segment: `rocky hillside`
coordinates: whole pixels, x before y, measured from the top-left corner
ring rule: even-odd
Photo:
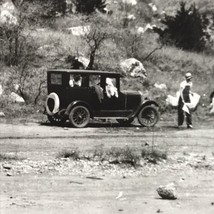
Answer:
[[[0,5],[0,23],[4,30],[11,33],[8,38],[6,33],[2,33],[0,43],[3,48],[0,53],[1,74],[0,83],[3,87],[5,95],[15,91],[14,85],[19,85],[19,95],[28,97],[28,103],[38,104],[39,103],[43,104],[46,94],[46,87],[45,85],[46,75],[45,71],[50,67],[71,67],[71,61],[67,60],[75,56],[81,57],[89,60],[92,48],[93,41],[88,42],[84,36],[85,31],[99,29],[103,34],[108,35],[96,52],[94,60],[94,67],[100,69],[121,71],[120,62],[129,58],[134,58],[142,63],[148,74],[147,80],[143,82],[141,77],[135,78],[127,76],[124,81],[124,87],[140,90],[146,93],[164,103],[167,94],[175,94],[178,88],[179,83],[182,79],[185,72],[192,72],[194,77],[194,90],[202,95],[205,103],[208,104],[209,100],[209,95],[213,88],[214,67],[213,52],[205,52],[197,53],[184,51],[172,46],[164,46],[160,45],[159,36],[151,30],[156,26],[161,26],[161,20],[165,14],[170,15],[175,14],[179,7],[179,0],[123,0],[119,1],[107,0],[107,5],[105,10],[106,14],[96,11],[98,18],[90,20],[77,13],[70,13],[75,8],[71,7],[73,1],[66,1],[69,12],[64,15],[57,13],[55,17],[51,19],[45,19],[39,20],[35,14],[42,11],[42,8],[28,3],[27,10],[22,10],[25,1],[11,0],[3,0]],[[212,0],[196,1],[187,1],[187,6],[195,2],[201,13],[209,15],[211,21],[212,20],[214,4]],[[166,84],[165,89],[160,89],[154,85]],[[24,17],[27,22],[20,22],[20,13]],[[2,108],[9,106],[3,101]],[[212,23],[209,30],[213,34]],[[214,43],[210,43],[211,50]]]

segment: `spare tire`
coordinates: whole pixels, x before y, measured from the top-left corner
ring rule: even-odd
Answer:
[[[45,104],[47,114],[49,115],[53,115],[57,113],[59,110],[60,103],[58,95],[55,93],[50,93],[47,98],[46,101],[46,106]]]

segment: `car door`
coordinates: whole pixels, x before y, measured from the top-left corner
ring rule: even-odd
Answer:
[[[126,95],[120,92],[120,90],[119,77],[115,76],[104,76],[102,80],[102,83],[104,94],[103,100],[101,104],[101,108],[100,111],[101,111],[103,116],[110,117],[124,117],[125,115],[126,110],[125,109],[125,105]]]

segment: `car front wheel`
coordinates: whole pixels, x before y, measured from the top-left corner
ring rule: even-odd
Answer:
[[[78,106],[80,105],[73,107],[69,115],[69,119],[72,125],[77,128],[82,128],[87,126],[89,122],[90,118],[90,113],[88,109],[84,106]]]
[[[156,108],[152,106],[147,106],[143,107],[140,111],[138,115],[138,120],[141,125],[147,127],[152,127],[158,122],[159,118],[159,114],[157,108]]]

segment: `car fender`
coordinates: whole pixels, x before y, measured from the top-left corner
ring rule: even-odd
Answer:
[[[159,107],[158,103],[152,100],[146,100],[142,103],[141,108],[149,105],[153,105],[157,107]]]
[[[88,108],[89,112],[90,112],[91,116],[93,116],[92,111],[93,113],[91,106],[86,102],[81,100],[77,100],[75,101],[74,101],[68,105],[68,107],[66,109],[65,114],[68,115],[69,115],[72,108],[78,105],[82,105]]]
[[[130,118],[137,116],[141,109],[146,106],[151,105],[156,105],[154,106],[159,107],[159,105],[157,104],[158,103],[152,100],[147,100],[147,99],[143,101],[141,105],[139,105],[133,113],[129,115],[129,119]]]
[[[138,114],[142,108],[146,106],[153,105],[157,107],[159,107],[159,105],[157,104],[158,103],[152,100],[144,100],[142,104],[141,103],[141,107],[140,105],[135,113],[135,116],[138,115]]]

